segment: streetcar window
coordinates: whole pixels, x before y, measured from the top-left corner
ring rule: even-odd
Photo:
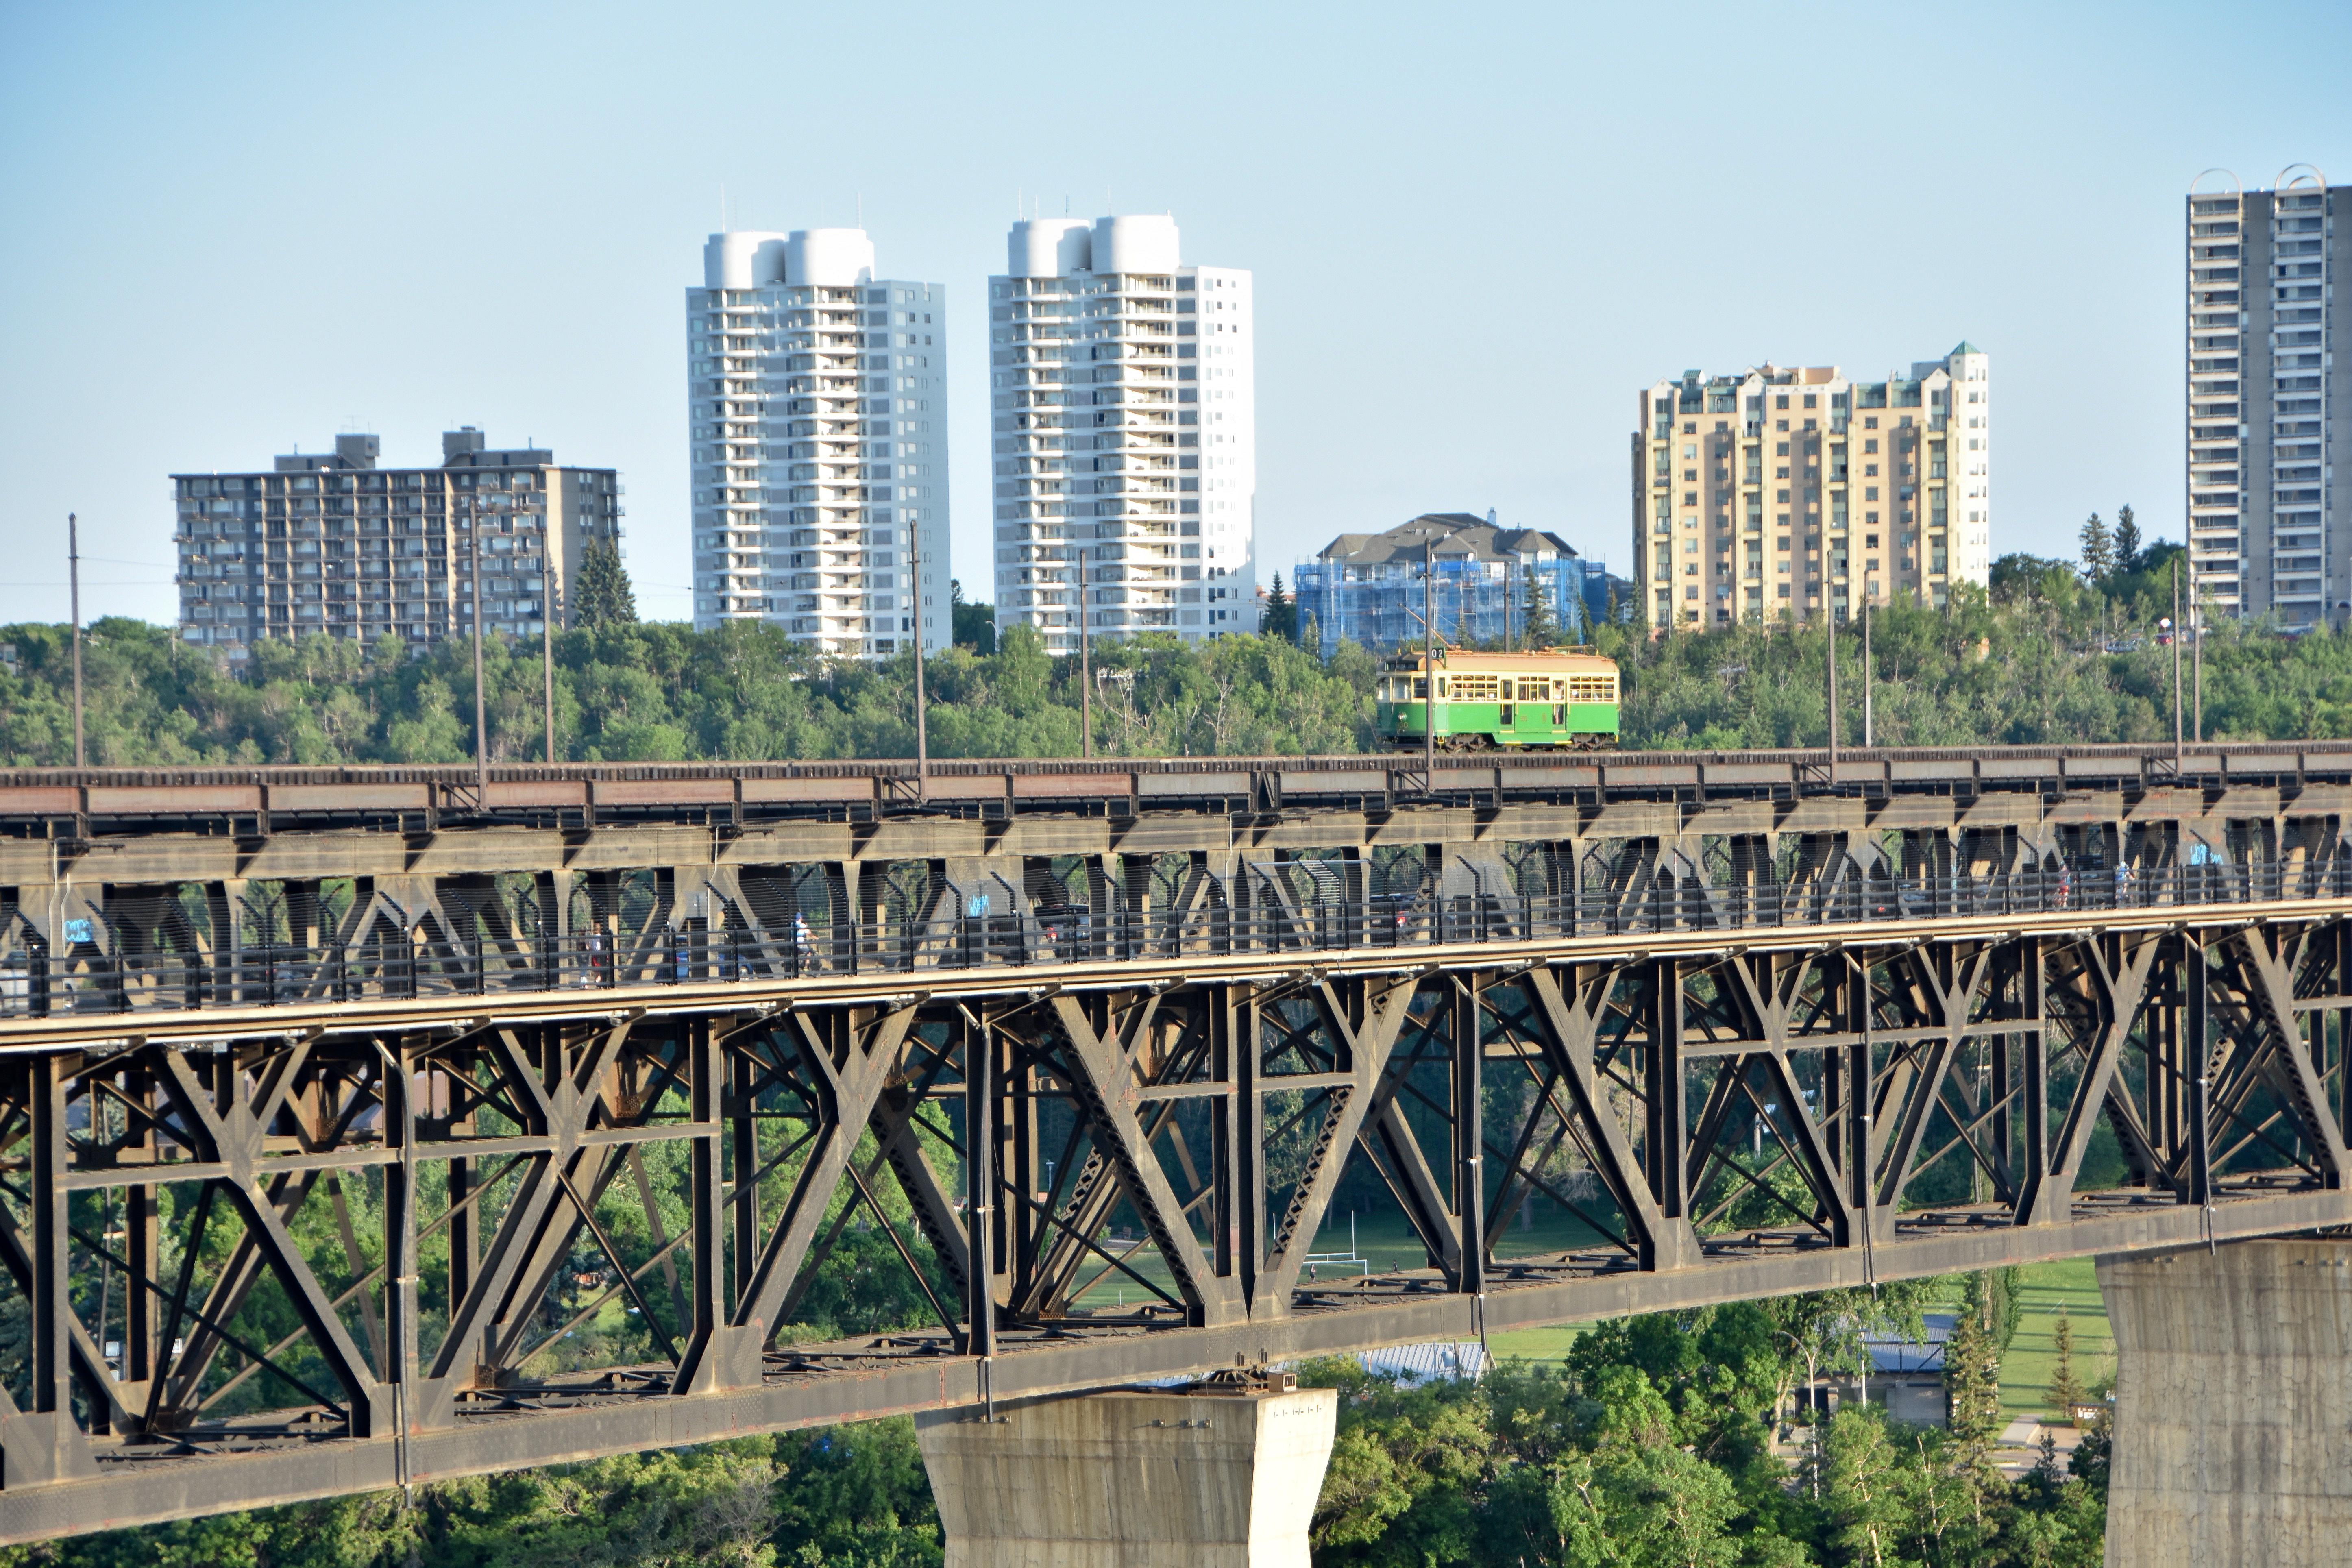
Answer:
[[[1413,700],[1426,700],[1427,695],[1427,681],[1425,678],[1416,678],[1412,681]]]

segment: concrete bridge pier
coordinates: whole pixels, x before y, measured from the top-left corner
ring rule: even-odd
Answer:
[[[1335,1391],[1204,1386],[1192,1390],[1115,1392],[998,1404],[992,1423],[977,1407],[918,1415],[919,1443],[945,1531],[946,1568],[1309,1568],[1307,1530],[1332,1447],[1338,1409]]]
[[[2165,1253],[2101,1257],[2096,1270],[2118,1344],[2116,1430],[2105,1556],[2109,1568],[2338,1568],[2352,1562],[2352,1242],[2270,1238]]]

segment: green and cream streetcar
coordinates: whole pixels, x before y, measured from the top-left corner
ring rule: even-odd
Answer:
[[[1619,734],[1619,675],[1614,660],[1594,655],[1550,650],[1529,653],[1476,653],[1440,649],[1434,659],[1435,745],[1444,750],[1613,748]],[[1382,745],[1398,750],[1422,749],[1429,719],[1432,673],[1418,654],[1386,660],[1377,689],[1377,728]]]

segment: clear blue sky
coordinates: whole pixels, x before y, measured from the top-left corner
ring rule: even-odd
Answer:
[[[66,512],[83,517],[87,613],[172,616],[169,471],[249,468],[352,427],[380,432],[389,463],[437,460],[437,432],[459,422],[625,474],[633,572],[648,615],[688,613],[683,300],[725,195],[740,226],[867,223],[886,272],[950,286],[956,568],[976,598],[988,595],[985,289],[1020,192],[1043,193],[1046,212],[1173,211],[1191,261],[1253,268],[1258,276],[1261,561],[1283,567],[1340,531],[1381,528],[1425,510],[1496,510],[1623,566],[1628,553],[1627,441],[1637,389],[1659,376],[1779,360],[1878,374],[1970,338],[1993,355],[1998,425],[1994,550],[2067,552],[2083,516],[2130,501],[2153,534],[2180,527],[2181,193],[2210,164],[2260,184],[2305,160],[2352,184],[2352,5],[63,5],[0,0],[0,620],[62,616]]]

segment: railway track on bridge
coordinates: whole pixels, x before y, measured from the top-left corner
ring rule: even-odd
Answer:
[[[31,1344],[0,1408],[0,1538],[14,1540],[796,1425],[1173,1377],[1399,1342],[2053,1258],[2168,1247],[2352,1224],[2344,1127],[2352,1115],[2352,745],[1858,752],[1664,753],[1176,761],[562,767],[0,773],[0,1291],[25,1297]],[[1344,1280],[1320,1277],[1309,1248],[1339,1193],[1381,1191],[1418,1237],[1427,1267]],[[919,1280],[913,1322],[853,1335],[824,1316],[850,1262]],[[1570,1245],[1535,1251],[1511,1227],[1532,1203],[1570,1226]]]

